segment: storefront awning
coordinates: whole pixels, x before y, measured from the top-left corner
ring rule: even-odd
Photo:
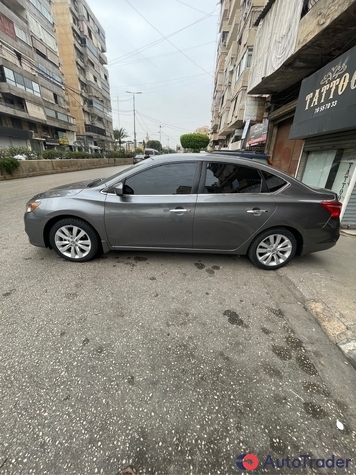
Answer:
[[[247,142],[247,145],[251,146],[259,144],[265,143],[267,139],[267,136],[265,135],[258,138],[254,139],[253,139]]]

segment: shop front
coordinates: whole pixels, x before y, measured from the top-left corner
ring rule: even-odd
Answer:
[[[343,204],[341,219],[342,227],[356,229],[356,82],[356,47],[354,47],[303,81],[301,87],[289,139],[304,139],[304,145],[296,175],[303,182],[311,186],[321,187],[333,190]]]

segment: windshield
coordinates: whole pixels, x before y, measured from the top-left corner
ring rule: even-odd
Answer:
[[[118,178],[122,175],[126,174],[128,171],[141,164],[143,162],[136,163],[138,164],[128,166],[122,169],[114,175],[110,175],[109,177],[97,179],[90,183],[89,184],[88,186],[91,187],[106,183],[109,183],[113,181],[117,181],[117,177]]]

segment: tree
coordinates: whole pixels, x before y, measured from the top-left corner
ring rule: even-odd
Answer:
[[[192,133],[190,134],[185,134],[180,137],[180,142],[183,148],[185,149],[189,149],[195,151],[199,151],[206,148],[208,145],[210,140],[208,136],[204,134],[196,133]]]
[[[127,131],[123,128],[118,128],[120,129],[115,128],[113,131],[115,140],[118,141],[119,145],[119,149],[125,141],[124,139],[128,137]]]
[[[159,153],[162,149],[162,146],[160,142],[161,141],[155,140],[148,140],[146,146],[146,148],[151,148],[159,151]]]

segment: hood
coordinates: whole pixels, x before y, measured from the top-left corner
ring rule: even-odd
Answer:
[[[82,181],[68,184],[60,186],[38,194],[33,198],[37,199],[48,198],[58,197],[71,196],[75,195],[79,193],[84,189],[88,188],[90,184],[98,180],[93,181],[92,179],[90,180]]]

